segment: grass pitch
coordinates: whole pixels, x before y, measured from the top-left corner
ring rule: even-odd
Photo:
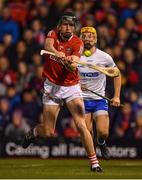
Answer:
[[[37,159],[16,159],[12,158],[14,159],[0,159],[0,178],[35,178],[49,178],[53,179],[54,178],[58,178],[62,179],[64,178],[68,179],[72,178],[81,179],[89,179],[110,178],[114,178],[112,179],[121,178],[142,178],[142,161],[138,160],[139,161],[133,160],[117,160],[101,161],[101,164],[103,168],[104,172],[100,174],[100,173],[91,172],[89,168],[89,164],[87,159],[49,159],[45,160]]]

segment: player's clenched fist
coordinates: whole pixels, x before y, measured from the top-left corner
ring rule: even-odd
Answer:
[[[111,105],[117,107],[121,106],[120,105],[120,98],[118,97],[114,97],[110,100],[112,101]]]
[[[77,65],[73,60],[73,56],[67,56],[64,61],[64,64],[67,70],[71,72],[75,71],[77,67]]]
[[[54,54],[58,57],[64,59],[66,57],[64,52],[58,51]]]
[[[72,63],[74,59],[73,60],[73,56],[67,56],[65,59],[67,62],[71,64]]]

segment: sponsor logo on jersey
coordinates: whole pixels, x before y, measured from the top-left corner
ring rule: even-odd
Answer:
[[[57,57],[56,57],[53,55],[48,56],[51,58],[49,59],[56,61],[58,63],[63,65],[63,61],[62,61]]]
[[[98,77],[99,76],[99,72],[91,72],[85,73],[81,72],[80,75],[83,77]]]
[[[64,50],[64,47],[61,45],[59,45],[59,49],[60,51]]]
[[[71,54],[72,52],[72,48],[68,47],[66,49],[67,54]]]

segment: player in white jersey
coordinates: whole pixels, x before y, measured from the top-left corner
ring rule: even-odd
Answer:
[[[88,129],[92,132],[92,123],[95,118],[96,125],[97,137],[97,143],[99,146],[102,154],[102,158],[109,159],[109,152],[106,144],[106,140],[108,136],[109,132],[109,123],[108,108],[108,104],[107,100],[100,97],[90,92],[85,90],[86,88],[104,96],[105,95],[106,81],[106,75],[103,74],[90,68],[80,65],[78,66],[80,75],[82,90],[82,94],[83,94],[86,113],[86,122]],[[95,28],[91,27],[83,27],[81,30],[81,36],[80,36],[84,43],[84,53],[81,57],[81,61],[87,62],[89,63],[93,63],[103,67],[110,67],[117,68],[111,56],[103,51],[99,50],[101,49],[96,48],[97,38],[97,34]],[[120,99],[121,79],[121,75],[118,75],[120,76],[114,78],[114,96],[112,99],[112,105],[118,107],[116,106],[120,106]]]

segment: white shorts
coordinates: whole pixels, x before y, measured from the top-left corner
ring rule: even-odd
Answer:
[[[61,104],[65,101],[66,102],[68,102],[74,99],[78,98],[82,98],[82,92],[79,84],[71,86],[60,86],[55,84],[51,82],[47,79],[44,82],[44,91],[42,100],[43,104],[53,105],[57,105]]]

